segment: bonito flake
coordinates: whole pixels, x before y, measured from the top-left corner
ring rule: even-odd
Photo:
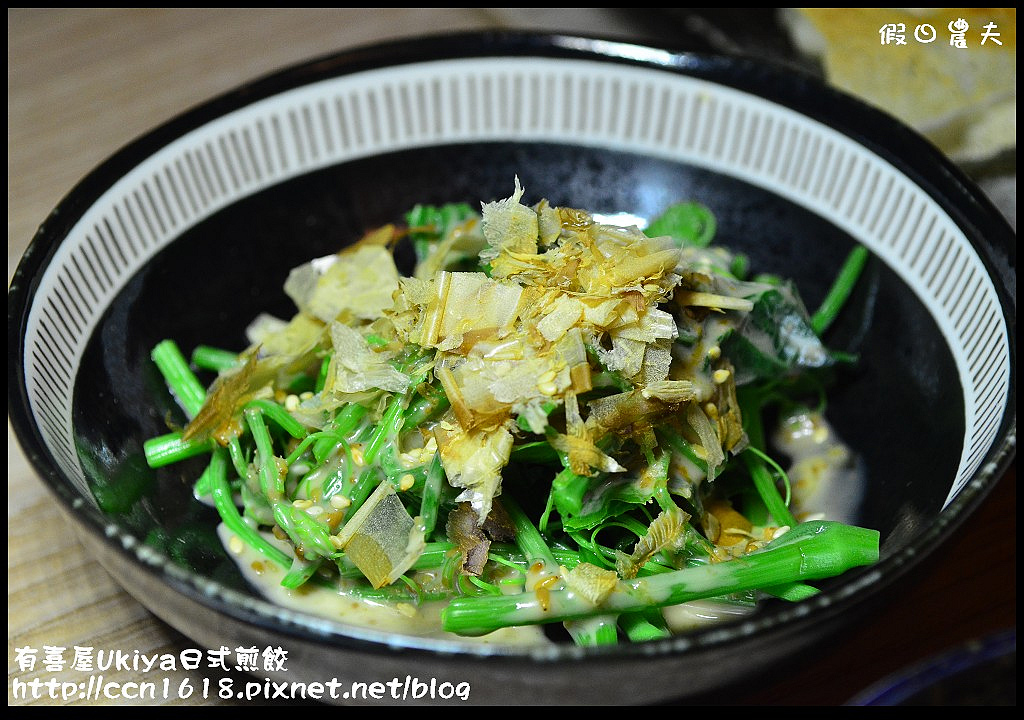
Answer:
[[[285,284],[285,291],[301,311],[328,323],[337,320],[344,322],[373,320],[380,317],[392,306],[394,293],[399,287],[399,276],[391,252],[381,245],[364,244],[335,255],[317,259],[292,270]]]
[[[331,357],[324,392],[345,394],[362,392],[374,388],[392,392],[402,392],[406,390],[410,381],[409,377],[398,370],[391,363],[391,353],[373,349],[363,335],[357,330],[339,322],[335,322],[330,325],[330,333],[334,352]]]
[[[434,431],[446,473],[484,520],[500,487],[501,473],[511,447],[516,417],[536,433],[544,433],[550,408],[564,403],[566,396],[590,391],[592,380],[586,347],[592,348],[607,366],[635,384],[665,382],[672,359],[667,347],[678,332],[672,315],[655,307],[668,298],[679,281],[680,248],[669,238],[649,238],[638,229],[600,225],[586,211],[549,206],[545,201],[532,208],[522,204],[523,190],[517,179],[512,197],[482,205],[481,226],[486,246],[480,254],[490,273],[447,271],[400,281],[390,315],[400,338],[438,351],[434,370],[452,406],[444,428]],[[579,472],[619,472],[624,469],[597,448],[587,433],[577,432],[556,438]],[[678,388],[665,389],[665,395],[679,396]]]

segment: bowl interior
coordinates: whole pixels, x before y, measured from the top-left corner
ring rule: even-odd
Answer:
[[[62,215],[42,231],[31,259],[41,276],[24,289],[21,426],[30,427],[38,462],[63,498],[80,497],[83,520],[115,539],[130,537],[170,564],[256,599],[215,537],[216,513],[190,497],[201,460],[152,471],[145,463],[141,443],[184,418],[149,358],[154,344],[170,337],[187,351],[199,343],[242,349],[246,325],[261,311],[288,317],[295,311],[281,288],[291,267],[330,253],[420,203],[483,202],[510,196],[517,175],[527,192],[524,199],[649,219],[675,201],[697,200],[718,218],[718,242],[749,255],[752,268],[793,278],[810,309],[822,300],[849,249],[864,242],[874,255],[848,306],[825,338],[831,347],[857,354],[858,363],[838,371],[827,416],[863,463],[865,481],[854,522],[882,532],[882,571],[903,572],[977,499],[1009,452],[1013,391],[1013,304],[993,264],[1012,233],[996,222],[996,258],[984,247],[977,200],[923,144],[883,118],[812,83],[720,58],[666,61],[664,54],[609,49],[606,44],[492,37],[467,43],[431,42],[344,56],[277,76],[180,118],[116,156],[69,197]],[[829,612],[882,577],[873,567],[829,581],[814,611]],[[663,120],[636,119],[619,109],[638,103]],[[776,604],[765,603],[757,616],[784,618]],[[903,165],[901,142],[922,155]]]
[[[188,491],[201,469],[200,460],[154,471],[146,469],[141,442],[166,431],[168,419],[186,421],[148,356],[158,341],[169,337],[187,349],[205,343],[236,349],[245,347],[244,327],[261,311],[288,317],[295,311],[282,289],[289,268],[331,253],[373,227],[402,220],[402,213],[417,203],[484,202],[507,196],[517,174],[532,198],[609,213],[623,212],[647,219],[673,201],[696,199],[713,208],[719,223],[718,242],[748,254],[752,267],[793,277],[809,307],[816,307],[854,241],[848,234],[814,214],[763,189],[713,172],[632,154],[552,144],[474,144],[410,150],[339,165],[278,185],[226,208],[192,228],[150,260],[115,297],[85,349],[75,388],[74,411],[75,439],[94,493],[105,511],[116,511],[135,535],[161,545],[176,561],[244,588],[213,534],[215,513],[192,500]],[[940,512],[947,495],[946,479],[955,473],[961,449],[948,440],[964,436],[962,401],[947,390],[957,384],[956,367],[934,320],[892,271],[874,261],[847,309],[828,337],[833,347],[859,355],[859,363],[843,370],[829,399],[829,414],[841,436],[861,455],[867,480],[856,522],[883,532],[883,549],[905,541]],[[924,429],[913,442],[893,435],[896,418],[902,427]]]

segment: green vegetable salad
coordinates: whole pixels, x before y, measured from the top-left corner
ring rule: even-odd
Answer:
[[[209,461],[193,492],[217,509],[225,543],[296,602],[316,591],[399,611],[416,631],[451,637],[485,637],[504,628],[542,627],[542,637],[585,645],[647,640],[672,634],[671,610],[700,600],[742,610],[769,596],[797,602],[816,593],[814,582],[878,560],[878,533],[819,515],[799,504],[787,473],[771,455],[767,418],[794,417],[821,402],[820,370],[851,359],[829,350],[820,339],[855,282],[866,255],[860,247],[852,253],[819,313],[808,314],[791,282],[779,277],[748,277],[745,258],[714,244],[715,218],[706,207],[680,202],[642,230],[606,224],[585,210],[524,202],[518,179],[512,197],[473,208],[464,204],[414,207],[400,223],[375,230],[350,247],[292,270],[284,288],[298,310],[290,320],[260,315],[248,329],[251,345],[243,350],[195,347],[188,358],[171,338],[157,345],[152,355],[189,422],[145,444],[153,468],[202,455]],[[395,248],[413,247],[417,263],[409,276],[395,267]]]

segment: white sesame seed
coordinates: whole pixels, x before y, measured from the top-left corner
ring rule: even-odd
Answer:
[[[407,617],[411,618],[415,617],[418,611],[414,605],[402,602],[395,605],[395,609],[400,613]]]
[[[351,453],[353,461],[356,465],[361,466],[365,464],[363,453],[361,446],[357,445],[351,445]]]

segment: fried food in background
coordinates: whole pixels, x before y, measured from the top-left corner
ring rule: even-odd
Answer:
[[[783,8],[779,17],[798,50],[819,60],[829,82],[895,116],[924,135],[954,161],[967,166],[994,162],[1002,155],[1016,153],[1016,8]],[[882,44],[881,28],[892,23],[905,25],[905,44]],[[965,48],[951,46],[950,23],[962,19],[968,23]],[[914,37],[915,28],[926,23],[934,28],[934,41],[925,44]],[[994,23],[993,37],[981,43],[987,24]]]

